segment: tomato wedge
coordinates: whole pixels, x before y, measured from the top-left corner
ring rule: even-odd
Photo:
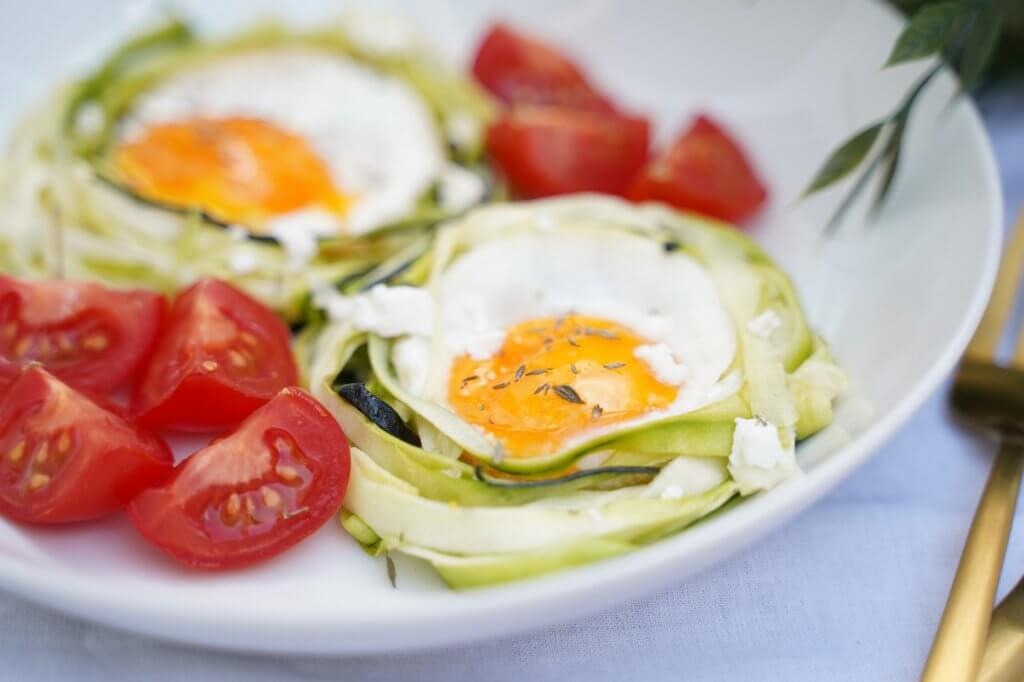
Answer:
[[[508,105],[546,105],[610,113],[616,112],[615,106],[589,83],[583,73],[574,63],[551,46],[523,35],[502,24],[497,24],[487,33],[477,50],[472,68],[475,78],[496,97]]]
[[[0,274],[0,357],[17,364],[40,362],[58,378],[78,388],[100,392],[110,391],[127,382],[142,365],[151,349],[164,313],[165,301],[161,295],[141,290],[117,291],[96,283],[65,281],[27,281]]]
[[[70,387],[38,365],[24,368],[0,400],[0,513],[10,518],[29,522],[50,524],[83,521],[100,518],[120,509],[146,487],[160,482],[172,472],[173,460],[170,450],[158,437],[134,424],[131,420]]]
[[[659,155],[637,179],[629,191],[629,198],[635,201],[659,201],[684,209],[691,210],[730,222],[740,223],[750,218],[765,204],[768,192],[739,144],[708,116],[700,114],[689,129],[682,134],[672,146]]]
[[[202,280],[180,294],[173,303],[164,330],[133,396],[133,408],[145,424],[187,431],[216,430],[238,423],[283,388],[297,383],[297,370],[290,346],[290,331],[272,310],[222,280]]]
[[[547,107],[517,107],[489,128],[487,141],[489,150],[496,164],[513,190],[521,196],[531,198],[586,191],[621,195],[646,162],[649,138],[649,123],[642,118]]]
[[[212,443],[186,460],[163,485],[143,491],[127,508],[130,516],[143,537],[189,566],[208,569],[235,567],[270,558],[292,546],[322,526],[339,509],[348,481],[350,466],[348,442],[337,423],[321,405],[300,388],[286,388],[251,416],[233,433]]]

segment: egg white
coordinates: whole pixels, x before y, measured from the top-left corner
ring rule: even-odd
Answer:
[[[345,216],[339,217],[313,210],[298,211],[275,218],[290,230],[308,224],[310,231],[322,234],[343,231],[358,235],[405,217],[446,166],[440,132],[425,102],[409,84],[333,53],[292,48],[262,50],[227,56],[178,74],[143,95],[120,127],[121,140],[130,141],[141,135],[147,126],[205,117],[255,117],[303,138],[326,166],[336,186],[346,195],[355,195],[356,202]]]

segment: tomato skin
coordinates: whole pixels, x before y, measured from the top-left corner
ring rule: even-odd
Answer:
[[[25,522],[51,524],[86,521],[103,517],[119,510],[141,490],[164,480],[173,470],[173,455],[163,441],[122,415],[107,409],[84,394],[68,386],[39,366],[25,367],[0,400],[0,515]]]
[[[506,105],[545,105],[609,113],[616,113],[616,107],[590,84],[580,69],[569,59],[547,44],[525,36],[502,24],[496,24],[485,36],[477,50],[472,67],[474,78]]]
[[[649,122],[643,118],[543,107],[518,107],[490,127],[487,138],[489,152],[506,180],[518,195],[531,198],[578,192],[599,192],[621,196],[647,160],[649,139]]]
[[[59,280],[23,280],[0,274],[0,356],[18,365],[40,362],[60,379],[80,389],[99,392],[111,391],[132,379],[148,357],[165,313],[166,301],[161,295],[141,290],[114,290],[97,283]]]
[[[742,149],[726,131],[706,115],[700,115],[673,145],[660,154],[636,180],[629,191],[629,198],[635,201],[660,201],[679,208],[699,212],[728,222],[739,223],[746,221],[759,211],[767,199],[767,190]]]
[[[251,415],[235,432],[218,439],[183,462],[163,485],[145,490],[127,507],[128,514],[143,537],[184,564],[199,569],[219,569],[243,566],[277,556],[315,531],[338,512],[351,473],[348,441],[334,418],[304,390],[288,387]]]
[[[226,282],[210,279],[199,282],[183,292],[174,300],[165,326],[152,354],[150,362],[137,386],[131,403],[144,424],[184,431],[218,430],[238,423],[283,388],[297,383],[298,370],[291,350],[289,329],[273,311]]]

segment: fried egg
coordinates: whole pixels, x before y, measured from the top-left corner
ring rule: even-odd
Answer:
[[[740,376],[731,370],[737,350],[737,331],[709,274],[699,262],[682,251],[666,251],[660,241],[644,235],[595,227],[522,230],[466,249],[436,276],[430,287],[436,324],[431,336],[409,335],[396,343],[391,357],[399,379],[408,391],[440,404],[477,429],[505,455],[514,458],[535,458],[562,452],[609,433],[696,410],[733,394],[740,386]]]
[[[346,233],[360,235],[406,216],[445,168],[445,156],[437,126],[421,96],[404,81],[338,55],[309,49],[289,48],[237,53],[181,72],[143,94],[121,124],[110,156],[125,184],[148,199],[176,206],[201,209],[213,218],[265,235],[300,229],[323,235]]]

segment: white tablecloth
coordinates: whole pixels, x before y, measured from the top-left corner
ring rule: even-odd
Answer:
[[[739,556],[669,590],[603,614],[512,639],[427,653],[348,659],[244,657],[165,644],[85,624],[0,592],[0,680],[224,680],[442,680],[446,682],[500,680],[536,682],[648,680],[871,681],[915,679],[930,643],[973,510],[991,460],[988,445],[952,427],[945,413],[945,391],[935,396],[878,456],[826,499],[792,523]],[[1002,170],[1009,217],[1024,202],[1024,91],[987,100],[985,112]],[[1024,526],[1022,522],[1008,552],[1003,589],[1008,589],[1024,571]]]

